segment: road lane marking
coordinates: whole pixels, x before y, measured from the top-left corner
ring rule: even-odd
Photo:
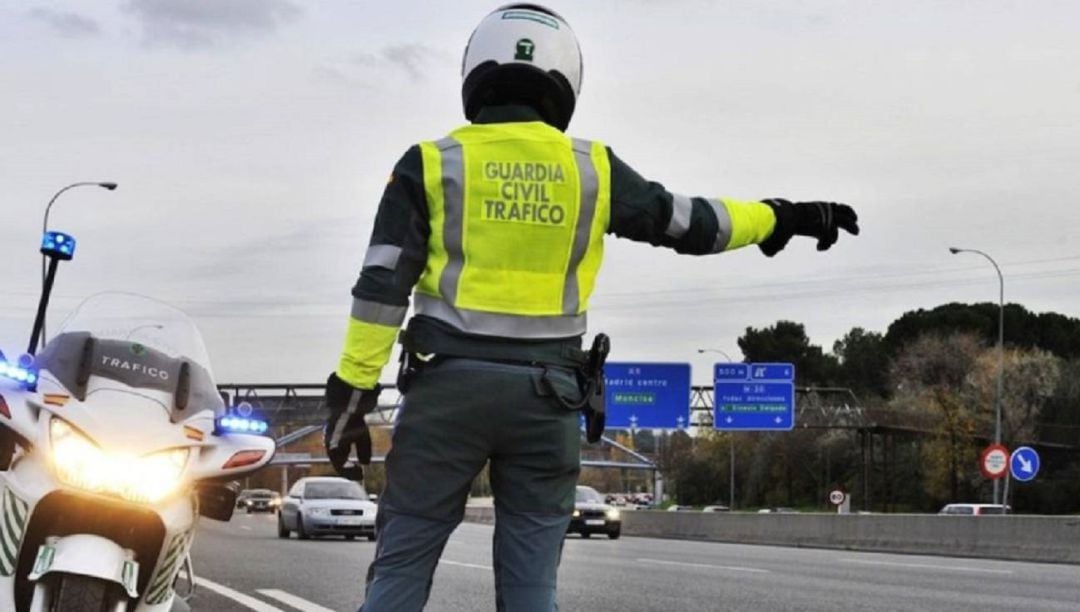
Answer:
[[[241,525],[240,527],[241,529],[251,531],[252,529],[252,527],[245,525]]]
[[[262,602],[250,596],[244,594],[222,585],[210,581],[203,578],[196,578],[195,580],[197,585],[204,587],[251,609],[257,612],[285,612],[284,610]]]
[[[642,563],[679,566],[701,568],[716,569],[730,571],[735,571],[753,573],[771,573],[770,570],[755,568],[735,566],[728,566],[709,564],[692,563],[664,560],[644,558],[638,558],[637,561]]]
[[[900,567],[916,569],[929,569],[951,571],[958,571],[1000,574],[1013,574],[1013,570],[1008,570],[981,568],[965,566],[952,566],[928,564],[893,562],[867,560],[847,558],[841,558],[840,561],[848,563],[870,565]]]
[[[445,564],[457,566],[464,567],[493,571],[493,567],[489,566],[460,562],[452,561],[443,559],[438,562],[441,564]]]
[[[334,612],[333,610],[316,604],[287,592],[275,589],[258,589],[255,591],[269,598],[274,599],[303,612]]]

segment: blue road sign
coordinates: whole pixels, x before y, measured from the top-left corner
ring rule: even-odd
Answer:
[[[1012,476],[1016,481],[1026,482],[1034,479],[1038,472],[1040,467],[1040,459],[1038,453],[1030,447],[1022,446],[1014,450],[1011,455],[1010,462],[1010,467]]]
[[[604,367],[606,390],[606,427],[610,429],[676,429],[686,427],[689,422],[691,383],[691,369],[688,363],[619,363],[607,362]]]
[[[790,364],[763,363],[759,364],[733,363],[716,363],[714,367],[714,428],[720,430],[791,430],[794,426],[794,366]]]

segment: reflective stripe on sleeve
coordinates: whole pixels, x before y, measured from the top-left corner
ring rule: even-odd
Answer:
[[[571,256],[567,267],[564,285],[562,311],[564,315],[577,315],[580,305],[580,292],[577,271],[589,245],[593,220],[597,204],[599,181],[596,168],[591,155],[592,143],[588,140],[573,139],[573,148],[580,181],[580,208],[574,235]]]
[[[715,213],[718,226],[717,233],[712,252],[717,253],[724,251],[730,241],[732,232],[732,227],[731,218],[722,200],[718,199],[706,199]]]
[[[336,372],[340,378],[354,387],[361,389],[372,389],[377,382],[383,368],[389,360],[399,329],[397,325],[381,325],[350,318],[342,356]]]
[[[351,317],[357,320],[375,324],[399,327],[403,322],[406,316],[408,307],[392,305],[354,298],[351,311]]]
[[[438,297],[416,292],[414,299],[416,314],[431,317],[443,321],[464,332],[482,335],[529,339],[554,338],[561,338],[582,335],[586,330],[586,314],[543,316],[531,316],[494,313],[458,308],[448,304]]]
[[[439,280],[439,290],[444,299],[452,303],[456,302],[458,286],[464,263],[463,245],[464,207],[464,165],[462,144],[452,138],[448,137],[440,140],[435,143],[441,154],[441,164],[444,219],[443,238],[448,260]]]
[[[363,268],[374,267],[379,267],[391,270],[395,270],[402,251],[401,246],[385,245],[370,245],[366,252],[363,263]]]
[[[739,201],[724,197],[723,203],[731,220],[732,230],[731,237],[724,250],[731,250],[754,244],[759,244],[767,239],[773,232],[776,222],[776,218],[772,208],[762,202],[752,201]]]
[[[672,199],[672,213],[669,225],[666,231],[666,235],[672,238],[678,239],[685,235],[690,226],[692,207],[693,206],[691,198],[675,193],[671,193]]]

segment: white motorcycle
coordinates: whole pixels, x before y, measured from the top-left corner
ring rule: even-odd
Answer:
[[[238,489],[232,481],[267,465],[276,449],[265,422],[228,413],[213,380],[204,344],[193,322],[182,312],[158,301],[128,294],[101,294],[84,301],[36,357],[0,361],[0,610],[22,612],[71,611],[162,611],[185,608],[195,584],[189,553],[199,515],[229,521]],[[185,568],[184,595],[175,592]]]

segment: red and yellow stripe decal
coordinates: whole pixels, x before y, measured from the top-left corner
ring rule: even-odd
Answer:
[[[42,395],[43,401],[46,405],[61,407],[65,405],[71,397],[65,394],[47,393]]]

